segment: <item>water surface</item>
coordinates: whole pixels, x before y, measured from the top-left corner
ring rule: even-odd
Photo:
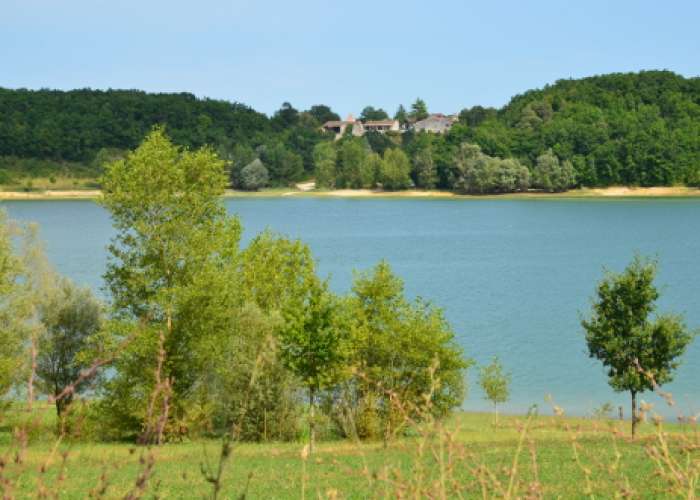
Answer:
[[[266,228],[303,239],[311,246],[323,275],[330,275],[333,288],[340,293],[349,290],[353,269],[367,269],[384,257],[405,281],[408,295],[420,295],[443,308],[468,356],[485,363],[496,354],[513,374],[512,397],[505,411],[522,412],[534,403],[546,412],[545,395],[549,393],[569,414],[586,414],[606,402],[628,406],[627,398],[611,391],[600,363],[587,357],[579,313],[586,313],[603,266],[620,271],[636,252],[658,256],[661,265],[658,283],[662,288],[661,310],[684,313],[690,326],[700,327],[700,199],[549,200],[482,199],[478,200],[267,198],[227,199],[228,210],[241,216],[245,228],[244,241]],[[113,232],[107,212],[90,201],[17,201],[1,203],[14,219],[39,222],[50,259],[60,272],[99,290],[106,259],[106,246]],[[680,405],[669,414],[700,412],[700,338],[687,353],[674,383],[668,385]],[[467,409],[487,409],[472,374]],[[645,395],[641,398],[662,405],[655,396]]]

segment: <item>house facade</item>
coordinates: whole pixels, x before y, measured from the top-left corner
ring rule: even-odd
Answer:
[[[334,132],[336,140],[344,135],[348,127],[352,127],[352,136],[362,136],[368,132],[375,132],[384,133],[390,131],[400,131],[400,125],[398,120],[391,120],[367,121],[363,122],[355,119],[351,113],[345,120],[335,121],[328,121],[322,125],[322,129],[329,132]]]
[[[416,132],[423,131],[442,134],[447,132],[458,119],[456,116],[449,116],[438,113],[429,115],[427,118],[415,122],[412,127]]]

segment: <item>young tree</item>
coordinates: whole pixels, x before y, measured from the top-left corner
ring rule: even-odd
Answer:
[[[352,325],[353,362],[362,375],[354,383],[356,394],[353,399],[358,408],[363,408],[363,402],[372,401],[366,408],[380,419],[385,430],[385,438],[389,435],[398,415],[389,395],[392,392],[411,412],[425,404],[426,397],[430,397],[430,411],[437,417],[445,416],[452,409],[461,404],[465,395],[464,371],[471,365],[471,361],[465,358],[450,326],[439,309],[420,299],[410,303],[405,297],[403,282],[393,273],[387,262],[381,262],[371,270],[356,274],[348,304]],[[364,433],[368,438],[372,433]],[[412,415],[418,417],[418,412]]]
[[[607,369],[610,385],[616,391],[628,391],[631,397],[632,417],[631,432],[634,437],[637,421],[637,395],[671,381],[673,377],[673,371],[679,364],[678,358],[682,355],[693,337],[680,316],[667,314],[653,317],[659,293],[653,282],[657,271],[657,262],[636,256],[631,264],[620,274],[609,272],[598,284],[590,318],[582,320],[590,357],[599,359]]]
[[[316,396],[319,390],[323,389],[338,381],[342,375],[347,355],[347,331],[338,320],[338,302],[328,289],[327,283],[316,280],[305,296],[294,298],[284,313],[285,323],[280,332],[280,350],[285,363],[298,377],[308,391],[309,409],[309,431],[310,443],[309,452],[313,451],[315,439],[315,416]]]
[[[102,306],[88,288],[79,288],[68,279],[55,276],[56,284],[38,308],[40,321],[44,330],[39,338],[37,362],[37,375],[46,393],[57,396],[69,385],[78,382],[81,372],[89,366],[89,361],[80,358],[79,354],[86,348],[88,339],[99,331],[102,323]],[[73,392],[55,401],[58,418],[62,417],[73,398]],[[89,381],[83,381],[75,386],[75,393],[80,393],[89,386]]]
[[[490,364],[481,367],[479,371],[479,384],[484,392],[485,398],[491,402],[494,407],[495,423],[498,424],[498,404],[507,402],[509,395],[509,387],[511,379],[511,374],[504,371],[502,366],[498,358],[494,357]]]

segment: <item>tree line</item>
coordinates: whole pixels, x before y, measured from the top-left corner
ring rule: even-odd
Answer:
[[[700,185],[700,80],[664,71],[644,71],[637,73],[618,73],[564,81],[515,96],[501,109],[476,106],[461,111],[458,122],[445,134],[417,133],[369,133],[361,138],[347,137],[333,145],[333,137],[319,129],[325,121],[340,119],[328,105],[316,105],[302,112],[286,102],[270,118],[241,104],[195,97],[190,94],[149,94],[144,92],[111,90],[41,91],[0,89],[0,180],[15,175],[44,173],[52,168],[79,172],[78,165],[90,166],[97,176],[103,165],[137,146],[153,125],[163,123],[176,144],[192,148],[211,144],[225,161],[234,188],[253,189],[286,185],[319,176],[319,186],[443,189],[465,192],[508,192],[532,188],[556,191],[580,186],[599,187],[614,185]],[[393,117],[405,125],[429,115],[426,102],[418,98],[408,111],[401,105]],[[366,105],[360,116],[361,120],[387,119],[389,114],[381,108]],[[464,151],[473,151],[477,145],[481,152],[465,166]],[[48,165],[27,159],[53,162]]]

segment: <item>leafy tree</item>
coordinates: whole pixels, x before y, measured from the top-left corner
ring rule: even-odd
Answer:
[[[404,152],[399,149],[389,149],[385,151],[382,163],[379,178],[383,189],[388,190],[396,190],[405,189],[411,186],[410,172],[411,168],[410,161]]]
[[[102,404],[104,420],[118,429],[134,433],[144,429],[153,431],[149,416],[162,415],[169,421],[187,417],[187,400],[208,362],[205,339],[229,330],[232,318],[226,303],[234,303],[235,268],[231,264],[237,253],[240,231],[239,219],[228,217],[221,199],[226,183],[223,162],[208,148],[195,151],[182,150],[174,145],[159,127],[150,133],[141,146],[124,159],[109,166],[103,180],[104,194],[102,203],[110,211],[117,234],[109,248],[109,260],[105,278],[117,319],[125,326],[111,332],[117,343],[128,339],[115,364],[115,375],[106,382]],[[163,435],[150,433],[145,439],[159,442]]]
[[[293,305],[285,310],[285,324],[280,333],[281,353],[286,365],[297,375],[308,391],[309,411],[310,451],[313,451],[315,439],[315,410],[318,391],[335,384],[342,375],[347,355],[347,332],[337,319],[338,302],[327,289],[327,283],[315,282],[306,296],[294,298]]]
[[[268,184],[269,180],[268,171],[260,160],[256,158],[241,170],[240,177],[240,184],[243,189],[252,191],[256,191]]]
[[[337,186],[343,188],[358,188],[362,187],[362,179],[360,174],[362,166],[365,161],[368,154],[367,144],[363,139],[354,137],[345,137],[340,142],[338,156],[338,174],[336,180]]]
[[[0,344],[0,399],[6,394],[14,384],[22,366],[22,353],[26,348],[27,332],[23,324],[27,312],[23,297],[24,293],[21,282],[24,272],[23,260],[14,252],[12,239],[17,235],[15,229],[11,226],[4,211],[0,211],[0,333],[2,337]]]
[[[271,120],[274,127],[280,130],[292,127],[298,124],[299,120],[299,111],[292,106],[289,102],[284,102],[279,110],[275,112]]]
[[[304,172],[304,166],[302,157],[296,153],[292,152],[281,142],[274,142],[276,143],[260,146],[257,150],[260,159],[267,169],[269,174],[270,184],[277,186],[282,186],[294,181],[298,181],[302,179]]]
[[[398,415],[389,395],[393,394],[410,409],[422,407],[427,396],[431,399],[430,411],[437,416],[444,416],[452,409],[460,405],[465,395],[464,372],[472,362],[464,358],[461,348],[456,343],[454,334],[440,310],[419,299],[410,303],[404,296],[403,282],[395,276],[386,262],[381,262],[373,270],[356,274],[348,306],[352,323],[354,363],[362,376],[356,379],[354,385],[355,412],[371,412],[382,420],[386,437],[397,422]],[[366,415],[359,414],[354,416],[357,422],[367,421]],[[414,417],[420,416],[411,410]]]
[[[419,121],[424,119],[428,117],[428,110],[427,105],[423,99],[417,98],[411,107],[411,111],[409,117],[415,121]]]
[[[360,169],[360,174],[361,184],[363,188],[374,188],[377,183],[377,179],[379,179],[382,173],[383,163],[382,157],[377,153],[372,152],[365,157]]]
[[[336,179],[336,171],[337,151],[335,145],[330,142],[320,142],[314,149],[313,155],[315,168],[315,182],[317,188],[331,189],[335,187]]]
[[[394,116],[395,120],[399,121],[399,122],[401,126],[405,126],[407,124],[408,120],[409,117],[407,112],[403,105],[399,105],[399,106]]]
[[[362,111],[360,117],[360,121],[364,122],[369,121],[375,121],[386,120],[390,118],[384,109],[379,108],[375,108],[371,106],[366,106]]]
[[[453,187],[466,192],[483,194],[488,193],[504,193],[525,190],[529,183],[529,171],[516,160],[510,159],[503,160],[498,158],[491,157],[482,153],[480,147],[474,144],[462,143],[454,155],[455,172],[453,174]]]
[[[321,125],[328,121],[339,121],[340,117],[337,113],[333,112],[329,106],[323,105],[313,105],[307,112],[317,120],[317,122]]]
[[[428,147],[419,150],[415,155],[413,159],[413,169],[415,173],[416,182],[417,186],[426,189],[432,189],[436,186],[437,180],[437,171],[435,163],[433,159],[432,149]]]
[[[507,402],[509,395],[509,387],[511,379],[511,374],[504,371],[502,366],[498,358],[494,356],[491,363],[480,368],[479,373],[479,384],[485,394],[485,398],[491,402],[494,407],[495,422],[497,425],[498,419],[498,404]]]
[[[606,368],[611,387],[616,391],[628,391],[631,396],[632,418],[632,434],[634,437],[637,421],[637,394],[672,381],[673,371],[679,364],[677,358],[681,356],[693,337],[684,324],[680,316],[667,314],[651,317],[655,312],[659,293],[653,282],[657,272],[657,262],[636,256],[630,265],[620,274],[610,272],[598,283],[590,317],[581,321],[585,331],[590,357],[599,359]]]
[[[555,192],[564,191],[575,185],[575,171],[570,161],[566,160],[560,163],[559,159],[553,153],[551,149],[538,157],[532,175],[533,181],[533,185],[549,192]]]
[[[39,306],[39,318],[44,330],[39,339],[36,373],[45,391],[57,397],[70,384],[75,384],[75,391],[55,400],[56,411],[59,418],[63,416],[67,407],[71,404],[74,394],[84,391],[94,380],[79,381],[80,373],[89,367],[90,361],[79,356],[87,348],[89,339],[100,330],[103,318],[102,305],[93,295],[89,288],[79,288],[68,279],[56,277],[56,284]]]

